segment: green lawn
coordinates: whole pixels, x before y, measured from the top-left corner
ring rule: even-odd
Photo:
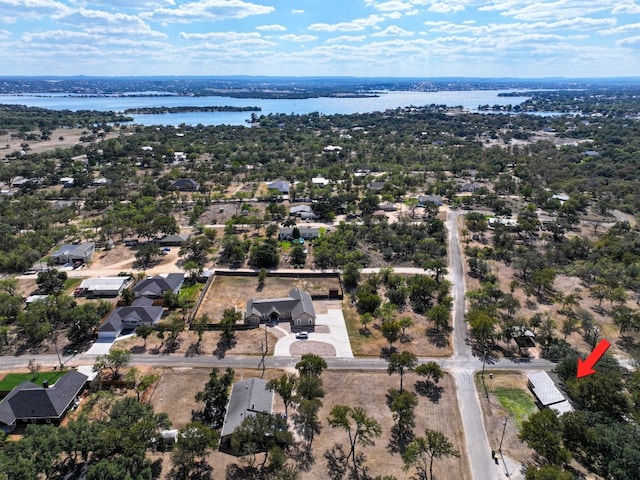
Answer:
[[[503,408],[505,408],[514,418],[519,428],[523,421],[527,419],[529,415],[538,410],[532,398],[524,391],[518,388],[497,387],[492,392],[498,399]]]
[[[37,376],[34,378],[31,373],[8,373],[0,382],[0,391],[9,391],[24,381],[30,381],[37,385],[41,385],[44,380],[48,380],[49,384],[54,384],[57,380],[59,378],[67,372],[55,371],[51,371],[49,372],[39,372]]]
[[[180,290],[179,294],[180,298],[188,302],[197,300],[198,296],[204,286],[205,285],[197,282],[192,285],[183,286]]]
[[[65,291],[72,291],[76,288],[82,283],[82,279],[80,278],[68,278],[64,283],[64,287]]]

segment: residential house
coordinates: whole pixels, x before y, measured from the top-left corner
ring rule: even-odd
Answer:
[[[50,256],[53,262],[59,264],[64,264],[77,261],[81,261],[85,263],[89,262],[92,258],[95,251],[95,243],[91,242],[86,242],[75,245],[71,244],[65,244]]]
[[[129,282],[129,277],[123,276],[117,277],[104,277],[92,279],[86,279],[82,281],[78,288],[83,294],[98,297],[115,297],[119,295]]]
[[[181,246],[185,244],[189,239],[191,235],[189,234],[168,234],[155,241],[159,244],[164,247],[171,246]]]
[[[385,182],[383,181],[374,181],[369,183],[368,188],[374,192],[378,192],[382,190],[385,186]]]
[[[165,292],[169,291],[177,293],[184,281],[184,273],[171,273],[169,274],[161,275],[154,277],[141,280],[133,287],[133,291],[136,297],[141,297],[158,298],[162,297]]]
[[[45,381],[41,387],[29,381],[25,381],[13,389],[0,403],[0,429],[8,433],[13,432],[17,426],[26,425],[34,423],[48,423],[59,424],[66,413],[78,400],[79,396],[85,388],[88,377],[76,371],[70,371],[58,379],[54,385],[50,386]]]
[[[154,300],[146,297],[137,298],[130,306],[117,307],[107,316],[98,329],[98,338],[115,338],[120,335],[123,330],[134,329],[141,325],[155,326],[161,320],[163,313],[163,307],[159,306],[154,306]]]
[[[307,240],[313,240],[319,236],[320,229],[316,227],[299,226],[297,227],[284,227],[279,230],[278,240],[289,240],[293,239],[293,232],[294,228],[298,228],[300,234],[300,238]]]
[[[419,196],[418,197],[418,206],[423,206],[429,203],[433,204],[437,206],[441,206],[443,203],[443,197],[436,195],[421,195]]]
[[[474,182],[470,183],[463,183],[459,186],[459,190],[460,192],[473,193],[480,189],[484,185]]]
[[[290,215],[295,216],[299,216],[303,213],[308,213],[312,212],[312,207],[308,205],[298,205],[290,208]]]
[[[279,181],[272,182],[267,184],[267,189],[270,190],[277,190],[282,194],[288,194],[291,186],[290,182],[285,180],[277,180]]]
[[[271,415],[273,404],[273,392],[267,389],[267,381],[259,378],[251,378],[234,383],[229,400],[225,417],[221,433],[220,450],[231,452],[231,440],[234,433],[246,418],[260,414],[265,415]]]
[[[190,178],[181,178],[183,179],[178,179],[174,181],[173,186],[177,191],[191,192],[198,191],[200,187],[198,182]]]
[[[289,297],[260,299],[252,299],[247,301],[244,322],[248,325],[256,325],[267,322],[271,323],[282,321],[287,321],[291,323],[292,330],[298,330],[313,329],[315,325],[316,316],[311,297],[308,293],[297,288],[295,288],[289,291]]]

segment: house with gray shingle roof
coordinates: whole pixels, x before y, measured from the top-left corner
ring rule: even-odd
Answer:
[[[270,183],[267,184],[267,189],[270,190],[277,190],[281,193],[284,194],[288,194],[291,186],[290,182],[285,180],[280,180]]]
[[[139,281],[133,288],[133,291],[136,297],[142,297],[157,298],[162,297],[166,291],[170,291],[177,293],[184,281],[184,274],[180,273],[169,273],[171,274],[157,276]]]
[[[98,329],[98,338],[114,338],[120,335],[123,330],[136,328],[141,325],[155,326],[163,316],[163,307],[153,305],[154,300],[146,297],[140,297],[129,306],[118,307],[111,312],[105,319]]]
[[[58,264],[64,264],[80,260],[86,263],[90,261],[95,251],[95,243],[91,242],[86,242],[75,245],[71,244],[66,244],[53,253],[50,256],[53,261]]]
[[[221,433],[221,450],[229,450],[231,445],[231,439],[233,434],[246,418],[260,414],[271,415],[273,402],[273,393],[267,389],[267,381],[259,378],[249,378],[249,379],[237,382],[233,385]]]
[[[12,390],[0,403],[0,429],[8,433],[12,432],[17,426],[35,423],[49,423],[58,424],[75,402],[86,385],[88,377],[76,371],[71,371],[58,379],[54,385],[48,387],[46,383],[40,386],[28,381],[23,382]]]
[[[248,325],[257,325],[261,323],[272,322],[287,321],[291,323],[292,330],[298,330],[313,329],[315,325],[316,316],[311,297],[308,293],[297,288],[295,288],[289,291],[289,297],[262,299],[252,299],[247,301],[244,322]]]

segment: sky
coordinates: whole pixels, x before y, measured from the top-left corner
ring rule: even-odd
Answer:
[[[640,76],[640,0],[485,0],[96,0],[0,0],[0,75],[84,75],[103,76],[148,75],[254,75],[287,76],[440,77],[591,77]]]

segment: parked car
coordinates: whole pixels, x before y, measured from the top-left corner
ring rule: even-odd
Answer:
[[[308,339],[308,332],[304,331],[303,331],[296,333],[296,339]]]

